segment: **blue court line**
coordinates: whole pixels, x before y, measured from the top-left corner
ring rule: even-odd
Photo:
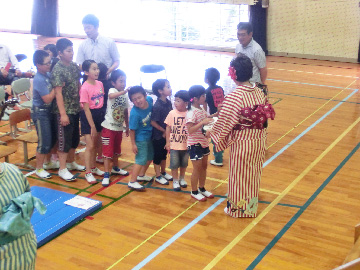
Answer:
[[[288,83],[301,84],[314,86],[323,87],[334,88],[339,89],[343,89],[346,87],[331,86],[327,85],[323,85],[307,83],[292,81],[288,81],[273,79],[266,79],[270,81],[283,82]],[[353,90],[358,90],[356,89],[350,88],[346,88],[346,89]]]
[[[178,233],[176,234],[172,237],[165,243],[141,262],[134,268],[132,269],[139,269],[145,265],[158,255],[159,253],[169,246],[169,245],[177,240],[183,234],[209,213],[218,205],[226,199],[222,198],[217,201],[217,202],[211,206],[201,215],[194,219],[195,223],[191,222]],[[332,112],[338,108],[344,102],[341,102],[334,107],[328,112],[323,116],[315,122],[308,128],[303,132],[295,138],[287,145],[284,147],[268,160],[264,163],[263,168],[267,166],[269,164],[277,157],[298,140],[314,127],[319,123]],[[348,99],[358,91],[359,90],[355,90],[349,95],[345,98],[342,100],[345,101]],[[203,216],[203,215],[206,211],[206,215]],[[207,210],[212,209],[209,211]],[[193,224],[190,226],[188,225]],[[214,208],[214,206],[216,204],[216,205]]]
[[[323,120],[330,114],[340,106],[342,105],[344,101],[345,101],[355,94],[359,90],[355,90],[329,111],[326,113],[300,134],[285,146],[270,158],[266,161],[264,162],[263,167],[264,168],[280,155],[287,149],[297,141],[308,132]]]
[[[323,183],[313,194],[299,210],[282,229],[264,249],[246,269],[247,270],[251,270],[255,268],[264,257],[274,246],[280,239],[290,228],[304,212],[335,176],[343,167],[356,152],[360,147],[360,143],[358,143],[352,151],[348,155],[338,166]]]

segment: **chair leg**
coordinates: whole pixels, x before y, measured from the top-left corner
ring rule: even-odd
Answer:
[[[32,166],[28,163],[31,159],[32,161],[36,156],[33,157],[29,159],[28,157],[28,153],[27,142],[23,141],[24,157],[24,163],[18,163],[14,164],[16,165],[27,168],[32,169],[34,170],[36,168]]]
[[[5,162],[8,163],[9,163],[9,156],[5,156]]]

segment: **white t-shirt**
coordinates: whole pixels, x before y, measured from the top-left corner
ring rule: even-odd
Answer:
[[[124,129],[123,124],[125,119],[124,116],[124,110],[129,108],[129,104],[127,94],[124,94],[113,99],[110,99],[110,94],[120,92],[116,89],[114,88],[110,88],[108,94],[108,99],[106,112],[105,119],[102,123],[102,126],[110,130],[117,131],[123,131]]]

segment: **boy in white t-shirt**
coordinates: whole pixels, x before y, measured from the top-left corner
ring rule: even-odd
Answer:
[[[113,86],[109,91],[105,119],[102,123],[103,130],[102,131],[102,139],[104,163],[105,172],[102,184],[105,187],[109,185],[110,181],[110,159],[112,159],[113,165],[111,173],[125,176],[130,174],[128,172],[119,168],[118,158],[121,153],[121,143],[124,129],[123,124],[125,121],[125,130],[126,136],[129,136],[128,104],[127,89],[125,91],[126,83],[126,76],[124,72],[118,69],[111,73],[110,79]]]

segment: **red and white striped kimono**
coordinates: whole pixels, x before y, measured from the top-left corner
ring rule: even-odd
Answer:
[[[258,197],[260,186],[260,182],[265,155],[265,146],[267,133],[267,129],[252,129],[234,130],[234,128],[239,122],[241,115],[239,110],[249,107],[251,108],[257,105],[265,104],[267,99],[263,91],[259,87],[238,86],[233,92],[226,96],[219,114],[218,120],[214,125],[212,129],[211,137],[216,145],[216,150],[220,151],[230,147],[229,173],[228,196],[228,212],[231,217],[256,217],[258,202]]]

